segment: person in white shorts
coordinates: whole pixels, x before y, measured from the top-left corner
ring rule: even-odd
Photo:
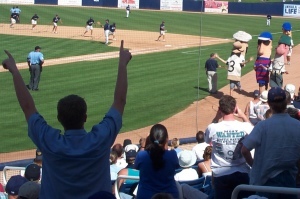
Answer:
[[[15,12],[11,14],[11,19],[10,17],[11,21],[10,28],[13,28],[13,25],[16,24],[16,23],[18,16],[16,13],[17,12]]]
[[[160,34],[157,40],[155,41],[161,41],[159,40],[161,36],[162,38],[163,36],[163,41],[165,41],[165,32],[166,32],[164,23],[166,22],[162,21],[162,23],[160,25]]]
[[[84,36],[90,29],[91,31],[91,37],[93,33],[93,27],[94,21],[92,17],[90,17],[90,18],[86,23],[86,30],[82,36]]]
[[[35,26],[36,28],[37,22],[39,18],[37,14],[33,14],[35,15],[31,18],[32,30],[34,30]]]

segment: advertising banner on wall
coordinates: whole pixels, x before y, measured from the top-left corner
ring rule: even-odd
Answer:
[[[228,13],[228,1],[217,1],[211,0],[207,0],[204,2],[204,6],[205,12],[224,13]]]
[[[58,0],[58,5],[69,6],[82,6],[82,0]]]
[[[283,16],[296,17],[300,17],[300,5],[292,4],[284,4],[283,11]]]
[[[182,11],[183,3],[183,1],[181,0],[160,0],[160,10],[169,10],[178,11]]]
[[[0,0],[0,3],[13,4],[17,5],[18,4],[34,4],[34,0]]]
[[[139,0],[118,0],[118,7],[121,8],[126,8],[128,4],[129,6],[130,4],[130,8],[133,9],[138,9],[139,7]]]

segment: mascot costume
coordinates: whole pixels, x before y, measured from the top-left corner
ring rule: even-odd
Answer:
[[[240,82],[241,78],[241,71],[242,67],[244,67],[246,63],[253,60],[252,56],[249,60],[245,61],[245,56],[247,52],[248,48],[248,42],[252,39],[251,35],[243,31],[238,31],[232,36],[235,40],[231,54],[231,55],[227,60],[227,61],[224,60],[218,56],[216,57],[222,62],[229,66],[228,67],[227,79],[230,80],[230,95],[232,95],[232,92],[235,87],[237,87],[239,91],[242,91]]]
[[[292,45],[291,41],[291,37],[285,34],[282,34],[279,40],[278,45],[276,48],[275,55],[272,64],[269,69],[271,71],[270,78],[270,87],[281,87],[282,89],[283,83],[283,74],[288,74],[288,71],[286,71],[285,66],[285,59],[290,49],[291,44]],[[289,29],[290,31],[292,28],[290,22],[286,22],[282,25],[282,29],[285,30]]]
[[[272,34],[269,32],[263,32],[259,35],[258,39],[257,54],[257,58],[254,65],[254,69],[256,73],[256,79],[259,86],[259,91],[261,94],[264,90],[268,90],[269,78],[269,68],[271,64],[272,43],[272,38],[273,40]]]

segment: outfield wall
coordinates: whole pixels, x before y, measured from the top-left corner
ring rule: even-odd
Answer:
[[[126,0],[128,1],[120,0],[0,0],[0,3],[13,4],[36,4],[49,5],[72,6],[85,6],[106,7],[125,8],[128,2],[132,9],[166,10],[182,11],[199,12],[209,12],[207,11],[213,12],[215,10],[211,11],[210,8],[205,8],[205,1],[189,0]],[[269,14],[273,16],[279,16],[300,17],[300,2],[275,2],[253,3],[225,2],[226,6],[222,5],[222,8],[215,9],[219,13],[258,15],[265,15]],[[214,1],[219,3],[223,1]]]

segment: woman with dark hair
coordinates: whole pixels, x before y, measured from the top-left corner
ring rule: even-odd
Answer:
[[[149,144],[146,145],[145,151],[140,151],[137,155],[135,162],[135,168],[140,171],[140,178],[137,195],[137,199],[151,199],[151,197],[157,193],[167,193],[171,194],[174,198],[178,198],[178,190],[174,179],[175,171],[178,167],[179,169],[179,164],[176,152],[173,150],[168,151],[168,133],[166,127],[160,124],[155,124],[150,131],[149,139]]]

